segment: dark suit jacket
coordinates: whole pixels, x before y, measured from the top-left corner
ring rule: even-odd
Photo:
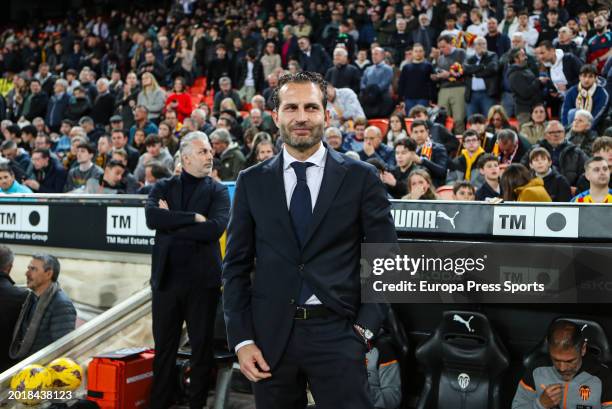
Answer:
[[[255,88],[257,93],[261,93],[263,91],[265,84],[265,80],[263,72],[263,68],[262,64],[258,59],[253,62],[253,77],[255,84]],[[237,75],[237,80],[235,88],[239,89],[243,87],[248,74],[248,64],[245,58],[238,66]]]
[[[379,304],[361,304],[359,264],[362,242],[393,243],[397,240],[386,191],[373,166],[350,158],[328,149],[323,180],[314,210],[312,223],[302,249],[298,246],[287,206],[284,187],[282,154],[241,172],[238,177],[228,232],[227,250],[223,268],[224,308],[229,344],[231,348],[246,340],[253,340],[262,351],[267,363],[273,367],[278,363],[291,332],[302,276],[323,304],[352,323],[358,323],[376,333],[383,319],[383,310]],[[251,270],[255,272],[251,284]]]
[[[351,88],[358,96],[360,92],[361,73],[358,68],[350,64],[339,66],[334,66],[328,69],[325,76],[326,81],[327,81],[337,88]]]
[[[465,102],[471,101],[472,85],[472,81],[473,77],[482,78],[485,83],[487,95],[491,97],[495,97],[499,95],[500,83],[498,73],[498,57],[494,52],[487,51],[481,59],[479,64],[477,64],[477,58],[475,55],[468,58],[464,65],[464,73],[466,80]]]
[[[23,303],[29,291],[15,286],[12,280],[5,272],[0,272],[0,311],[3,311],[0,315],[0,374],[16,363],[8,357],[8,353],[15,325],[19,315]]]
[[[323,47],[318,44],[312,44],[311,47],[310,56],[309,56],[303,52],[299,52],[299,62],[301,67],[303,71],[317,72],[324,76],[327,70],[331,65],[331,61],[330,57],[324,49]]]
[[[167,179],[162,179],[155,184],[148,197],[145,207],[146,222],[148,227],[156,230],[155,241],[152,254],[151,286],[154,290],[161,289],[170,279],[174,285],[195,286],[207,288],[218,287],[220,283],[221,263],[219,240],[227,225],[229,214],[229,196],[227,187],[207,177],[198,185],[185,209],[182,208],[182,183],[180,175]],[[159,209],[159,199],[163,199],[168,203],[170,210]],[[207,220],[202,223],[195,223],[195,213],[203,215]],[[189,276],[184,274],[179,277],[172,275],[173,271],[189,272]]]

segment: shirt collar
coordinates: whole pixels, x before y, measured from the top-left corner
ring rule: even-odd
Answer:
[[[321,142],[319,148],[319,149],[304,162],[309,162],[314,164],[314,166],[320,167],[324,167],[327,151],[326,147]],[[292,162],[299,161],[288,153],[285,147],[283,147],[283,158],[284,170],[288,170]]]

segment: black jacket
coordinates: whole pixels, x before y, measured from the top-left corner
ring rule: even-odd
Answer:
[[[256,93],[260,94],[263,90],[265,85],[265,80],[263,72],[263,68],[262,63],[258,60],[253,60],[253,77],[255,84]],[[237,81],[235,88],[239,89],[243,87],[248,74],[248,64],[246,59],[239,63],[236,77]]]
[[[40,93],[36,94],[32,94],[27,98],[30,98],[29,107],[28,111],[23,113],[24,117],[29,121],[32,121],[35,117],[40,117],[44,118],[46,114],[47,108],[49,102],[49,98],[46,93],[41,91]]]
[[[92,108],[90,100],[87,96],[84,96],[79,98],[71,97],[70,102],[65,112],[65,117],[73,121],[77,121],[84,116],[88,116],[90,113]]]
[[[498,57],[494,52],[487,51],[482,57],[479,64],[476,55],[469,57],[464,64],[463,68],[466,81],[465,101],[468,102],[471,100],[472,86],[472,81],[473,77],[478,77],[483,79],[485,83],[487,95],[494,98],[498,96],[500,92],[500,86],[498,74],[498,70],[499,66],[498,61]]]
[[[327,70],[325,77],[326,81],[337,88],[351,88],[358,96],[360,91],[361,71],[356,67],[350,64],[345,64],[347,65],[334,66]]]
[[[551,169],[551,173],[543,178],[544,182],[544,186],[546,190],[551,198],[553,202],[568,202],[572,199],[571,189],[567,179],[553,168]]]
[[[40,185],[39,189],[35,192],[40,193],[63,193],[63,189],[67,178],[67,171],[58,163],[50,159],[48,167],[37,172],[32,166],[30,175],[28,177],[37,181]]]
[[[540,81],[526,65],[521,66],[514,64],[508,68],[508,77],[510,88],[514,98],[517,113],[531,113],[533,106],[542,101],[542,86]]]
[[[91,116],[96,126],[105,125],[109,124],[110,117],[114,114],[115,108],[115,98],[109,91],[103,95],[98,95],[95,100],[93,104]]]
[[[8,274],[4,272],[0,272],[0,311],[3,311],[0,315],[0,374],[16,363],[8,357],[8,352],[12,339],[13,331],[24,301],[29,290],[20,288],[15,286],[13,281]]]
[[[444,146],[438,143],[434,142],[432,144],[432,150],[431,159],[423,158],[420,166],[426,169],[430,174],[432,178],[433,184],[437,187],[444,185],[447,176],[448,164],[448,155]],[[417,154],[421,157],[421,148],[417,149]]]
[[[324,76],[326,72],[331,65],[331,61],[330,57],[323,47],[318,44],[311,44],[310,56],[300,50],[299,57],[299,63],[303,71],[317,72]]]
[[[475,196],[475,200],[479,201],[483,201],[487,199],[488,198],[494,198],[501,197],[501,187],[500,189],[500,193],[497,192],[485,181],[482,186],[478,189],[476,191]]]
[[[449,156],[454,156],[459,148],[459,142],[455,136],[444,126],[438,123],[435,123],[428,120],[429,127],[431,139],[435,142],[444,145]]]
[[[571,186],[575,186],[579,178],[584,172],[584,166],[586,161],[588,160],[588,156],[577,146],[569,142],[565,142],[558,146],[555,153],[554,148],[544,139],[540,139],[537,144],[533,145],[532,149],[536,147],[542,147],[549,151],[553,160],[553,165],[559,173],[565,177]],[[529,163],[529,152],[526,152],[521,161],[527,167]],[[558,155],[558,163],[553,159]]]
[[[566,87],[568,89],[578,84],[579,78],[580,70],[583,64],[579,58],[575,55],[571,53],[565,53],[562,59],[563,67],[563,71],[568,83]]]
[[[209,177],[202,178],[184,208],[182,204],[183,186],[181,175],[167,179],[162,179],[156,183],[149,194],[145,207],[146,222],[149,228],[156,230],[155,241],[152,253],[151,285],[154,290],[177,286],[182,287],[214,288],[221,285],[221,257],[219,239],[227,226],[230,205],[227,187]],[[195,223],[195,213],[203,215],[207,220],[201,223]],[[168,203],[170,210],[159,209],[160,198]]]

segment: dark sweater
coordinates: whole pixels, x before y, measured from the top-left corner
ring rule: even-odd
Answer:
[[[426,61],[422,63],[407,63],[402,69],[400,76],[398,88],[398,94],[401,99],[431,99],[433,83],[430,76],[433,72],[433,68],[431,64]]]
[[[544,186],[546,190],[551,198],[553,202],[569,202],[572,197],[570,185],[565,177],[559,173],[553,168],[551,168],[551,172],[543,178],[544,182]]]
[[[193,195],[200,182],[204,180],[204,178],[198,178],[194,176],[183,170],[181,174],[182,190],[182,197],[181,202],[182,208],[186,208],[189,201]]]
[[[483,201],[488,198],[492,198],[501,197],[501,188],[499,193],[492,188],[486,181],[476,192],[475,197],[477,201]]]

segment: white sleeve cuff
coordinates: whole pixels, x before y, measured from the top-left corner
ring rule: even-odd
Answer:
[[[254,344],[254,341],[252,340],[246,340],[236,345],[235,350],[235,352],[238,352],[239,349],[247,345]]]

